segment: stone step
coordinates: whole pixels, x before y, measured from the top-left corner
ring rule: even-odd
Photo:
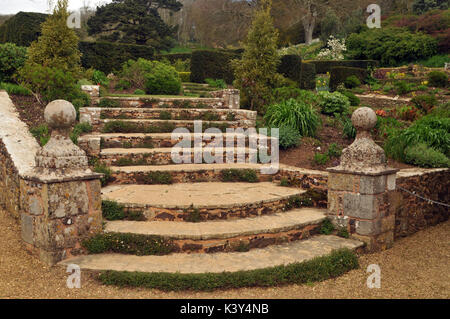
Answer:
[[[194,128],[195,121],[191,120],[166,120],[144,119],[126,119],[122,120],[106,119],[101,119],[98,124],[93,125],[93,130],[105,133],[171,133],[177,128],[185,128],[194,133],[195,126]],[[209,128],[216,128],[225,133],[227,128],[247,128],[255,126],[255,121],[251,120],[244,120],[242,121],[197,121],[202,124],[199,127],[199,132],[203,132]]]
[[[107,270],[137,272],[158,273],[162,272],[169,273],[217,273],[253,270],[285,265],[307,261],[316,257],[328,255],[334,250],[345,248],[354,250],[363,246],[362,242],[350,239],[346,239],[335,236],[320,235],[304,240],[281,245],[270,246],[262,249],[254,249],[247,252],[227,252],[212,254],[175,254],[163,256],[140,256],[113,254],[88,255],[68,259],[61,262],[62,265],[76,264],[84,270],[92,270],[96,271]]]
[[[120,107],[127,108],[169,108],[202,108],[217,109],[222,108],[227,109],[228,107],[224,106],[223,99],[217,98],[210,98],[188,97],[183,96],[177,97],[145,97],[133,96],[129,97],[113,96],[108,96],[104,97],[91,99],[93,106],[98,105],[101,99],[108,99],[117,101],[120,103]]]
[[[99,158],[101,162],[109,166],[129,166],[152,165],[163,165],[182,164],[188,161],[194,164],[195,152],[195,148],[182,149],[177,155],[172,155],[173,148],[109,148],[101,150]],[[217,158],[224,163],[228,161],[235,163],[239,160],[243,162],[248,162],[251,157],[257,159],[258,150],[247,148],[222,148],[221,151],[216,148],[210,147],[201,147],[199,152],[199,156],[204,163],[217,162]],[[178,161],[176,157],[178,155]]]
[[[194,120],[217,121],[235,121],[256,120],[256,112],[247,110],[217,109],[191,109],[169,108],[100,108],[100,115],[101,119],[151,119],[174,120]]]
[[[223,182],[223,171],[244,172],[253,171],[256,175],[257,181],[272,181],[273,175],[261,173],[261,169],[270,167],[269,164],[265,165],[260,164],[240,163],[231,164],[225,163],[223,164],[182,164],[172,165],[150,166],[140,166],[110,167],[112,174],[112,180],[110,184],[139,184],[143,185],[148,184],[147,176],[152,173],[157,173],[169,175],[172,183],[216,182]]]
[[[177,138],[172,138],[172,133],[100,133],[98,134],[90,134],[79,137],[78,141],[78,145],[87,151],[90,143],[96,141],[101,144],[102,148],[171,148],[180,142],[180,141],[189,139],[193,142],[191,145],[193,148],[195,139],[202,139],[202,146],[206,146],[217,139],[218,137],[203,133],[186,133],[175,136]],[[233,139],[236,146],[238,142],[250,148],[249,137],[244,134],[234,133],[223,133],[222,135],[224,147],[226,145],[226,141]],[[267,144],[270,146],[270,137],[266,137],[258,134],[255,138],[268,138]]]
[[[155,235],[171,240],[176,247],[176,251],[181,252],[212,253],[227,251],[245,250],[266,247],[270,245],[285,243],[308,238],[318,232],[325,217],[326,210],[322,210],[311,208],[303,208],[294,210],[281,214],[270,215],[253,218],[225,221],[215,221],[198,223],[180,222],[161,222],[113,221],[106,224],[105,232],[141,234],[142,235]]]
[[[293,199],[300,198],[306,191],[296,188],[282,187],[270,182],[252,183],[238,182],[232,183],[210,182],[208,183],[183,183],[168,185],[115,185],[104,187],[102,191],[102,199],[115,201],[123,205],[128,212],[138,212],[143,214],[147,220],[152,221],[156,220],[183,221],[196,219],[196,221],[219,220],[253,217],[278,213],[289,209],[288,203],[291,203]]]

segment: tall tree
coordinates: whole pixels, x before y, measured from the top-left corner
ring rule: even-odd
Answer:
[[[69,16],[68,7],[68,0],[58,0],[53,12],[41,26],[42,30],[42,34],[37,41],[32,42],[28,52],[27,64],[37,64],[45,67],[56,68],[66,72],[70,72],[76,75],[80,70],[80,62],[81,54],[78,48],[78,44],[79,40],[74,30],[67,27],[67,21]]]
[[[251,109],[264,112],[263,107],[270,101],[271,93],[278,75],[277,72],[277,67],[280,61],[277,49],[278,35],[278,30],[274,27],[271,12],[272,0],[261,0],[258,9],[255,13],[247,38],[244,44],[244,52],[241,60],[234,60],[233,65],[235,72],[237,86],[249,102]]]
[[[96,14],[88,20],[89,35],[99,35],[101,39],[115,42],[132,43],[143,45],[150,45],[160,50],[170,48],[173,43],[173,38],[176,32],[176,27],[169,27],[161,18],[158,10],[165,9],[175,12],[179,11],[182,7],[181,3],[176,0],[113,0],[113,2],[97,8]]]

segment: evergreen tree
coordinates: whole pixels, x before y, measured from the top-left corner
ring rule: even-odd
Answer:
[[[78,49],[78,44],[79,40],[74,30],[68,28],[67,21],[69,16],[68,9],[68,0],[59,0],[52,15],[50,15],[42,25],[42,33],[38,40],[33,42],[28,51],[28,55],[27,64],[31,65],[36,64],[46,67],[59,69],[65,72],[69,72],[77,75],[80,71],[80,64],[81,54]]]
[[[264,111],[263,107],[270,101],[273,87],[279,75],[277,73],[277,67],[280,62],[280,57],[277,50],[278,32],[274,26],[271,14],[272,0],[261,0],[260,6],[255,13],[252,24],[244,44],[244,52],[241,60],[235,60],[232,62],[236,79],[236,85],[247,100],[252,110]]]
[[[161,18],[158,9],[166,9],[175,12],[179,11],[182,7],[181,3],[176,0],[113,0],[113,2],[97,8],[96,14],[88,20],[88,31],[90,35],[99,35],[101,40],[105,40],[113,42],[130,43],[142,45],[150,45],[159,50],[170,48],[173,44],[173,36],[175,35],[177,28],[168,26]]]

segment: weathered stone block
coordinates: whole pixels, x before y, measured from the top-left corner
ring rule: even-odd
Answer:
[[[328,186],[330,190],[347,191],[354,191],[358,188],[359,180],[359,176],[357,175],[347,174],[343,174],[330,172],[329,174],[328,181]]]
[[[395,216],[393,213],[391,216],[385,217],[381,219],[381,231],[382,233],[386,232],[393,231],[395,227]]]
[[[29,213],[33,215],[41,215],[43,212],[43,208],[41,204],[41,203],[37,197],[30,197],[29,200]]]
[[[378,207],[375,196],[369,195],[363,195],[357,194],[347,193],[344,194],[343,203],[345,214],[349,216],[364,219],[374,219],[377,215],[377,211]]]
[[[22,238],[26,243],[33,244],[34,234],[34,219],[32,216],[22,213],[21,216],[21,232]]]
[[[382,175],[383,176],[361,176],[360,179],[360,186],[359,190],[360,194],[378,194],[384,192],[386,187],[386,176]]]
[[[355,227],[357,234],[362,235],[375,235],[379,233],[381,229],[381,221],[379,220],[359,220],[355,222]]]
[[[63,218],[67,216],[72,216],[82,214],[88,214],[89,210],[89,200],[85,182],[75,182],[59,183],[50,184],[48,188],[49,195],[49,209],[48,213],[50,218]]]
[[[390,191],[394,191],[396,188],[396,174],[392,174],[387,176],[387,190]]]

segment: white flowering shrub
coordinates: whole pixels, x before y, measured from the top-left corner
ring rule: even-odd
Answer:
[[[344,59],[344,55],[343,53],[347,50],[345,42],[345,39],[339,40],[341,39],[334,38],[334,36],[330,36],[327,43],[327,48],[320,51],[320,52],[317,57],[318,59],[323,60],[342,60]]]

